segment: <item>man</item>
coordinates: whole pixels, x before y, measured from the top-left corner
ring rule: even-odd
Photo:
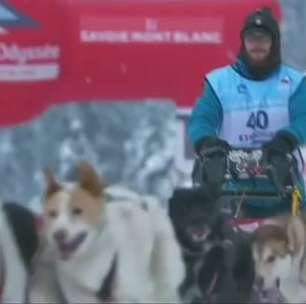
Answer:
[[[240,34],[241,40],[241,48],[236,61],[233,65],[222,67],[211,72],[206,75],[204,92],[195,105],[188,125],[188,134],[200,159],[205,155],[206,159],[206,167],[204,166],[204,179],[215,182],[220,182],[225,170],[225,160],[216,153],[207,153],[211,151],[222,151],[226,153],[232,148],[262,148],[264,164],[271,169],[269,173],[280,186],[285,185],[290,175],[290,166],[287,155],[306,142],[306,80],[302,73],[281,63],[280,36],[279,26],[269,9],[264,8],[249,15],[246,19]],[[270,207],[266,202],[246,202],[254,217],[261,213],[268,216],[289,209],[288,199]],[[299,178],[301,192],[303,190],[301,174]]]

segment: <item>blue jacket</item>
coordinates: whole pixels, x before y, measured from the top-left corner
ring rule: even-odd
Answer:
[[[238,61],[235,65],[217,69],[208,74],[205,79],[205,85],[203,94],[197,101],[192,111],[191,115],[187,128],[187,132],[196,150],[205,138],[211,136],[222,137],[234,146],[239,146],[239,134],[237,134],[237,140],[231,135],[226,134],[229,128],[229,122],[234,124],[241,123],[241,116],[240,112],[234,112],[241,106],[243,113],[250,113],[254,111],[254,107],[246,105],[240,91],[250,90],[250,94],[254,100],[254,95],[263,96],[262,87],[271,98],[273,107],[273,95],[277,90],[277,86],[282,85],[286,86],[290,80],[294,81],[289,94],[285,97],[280,96],[274,97],[284,101],[282,105],[285,117],[287,112],[288,119],[284,119],[284,123],[277,122],[281,127],[271,131],[271,137],[280,132],[289,132],[301,146],[306,143],[306,79],[300,72],[292,68],[282,65],[266,79],[257,81],[252,79],[242,61]],[[239,81],[247,81],[247,89],[243,86],[239,89]],[[284,78],[278,77],[283,74],[290,76]],[[233,113],[240,113],[235,116],[229,116]],[[245,147],[249,145],[243,143],[241,147]],[[239,125],[236,133],[239,133]],[[242,134],[243,139],[245,134]]]
[[[224,110],[220,100],[217,95],[217,94],[210,83],[206,78],[203,94],[197,101],[192,111],[187,130],[189,137],[193,143],[194,147],[205,138],[209,136],[219,136],[219,134],[223,121]],[[306,144],[306,79],[304,77],[290,97],[288,102],[289,124],[278,131],[280,132],[284,130],[290,132],[297,140],[300,145]],[[225,67],[232,69],[237,67]]]

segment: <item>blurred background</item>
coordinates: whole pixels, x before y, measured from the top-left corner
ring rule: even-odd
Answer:
[[[51,167],[61,179],[74,180],[77,176],[75,166],[79,160],[89,160],[108,183],[122,183],[138,191],[156,195],[165,203],[175,186],[190,185],[190,174],[193,158],[193,152],[185,133],[186,124],[192,105],[201,93],[203,76],[212,69],[233,61],[239,47],[239,31],[244,18],[250,11],[263,6],[270,6],[281,23],[283,61],[306,72],[306,0],[163,0],[42,0],[0,0],[0,174],[1,178],[0,197],[4,200],[15,200],[39,211],[44,187],[42,168]]]

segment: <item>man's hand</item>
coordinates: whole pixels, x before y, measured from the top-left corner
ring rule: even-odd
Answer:
[[[270,141],[264,144],[262,147],[263,154],[262,161],[263,166],[266,167],[268,176],[272,179],[272,181],[276,183],[276,186],[282,187],[286,185],[290,182],[290,161],[287,155],[292,152],[295,147],[295,143],[286,135],[278,135]]]
[[[231,147],[225,140],[220,139],[216,137],[209,137],[205,139],[204,139],[199,146],[198,155],[203,158],[206,157],[210,157],[219,156],[223,153],[223,156],[227,155]]]
[[[225,178],[227,158],[227,155],[230,149],[230,145],[225,141],[215,137],[209,137],[202,141],[198,154],[200,159],[200,167],[202,179],[202,182],[219,191],[221,188]]]

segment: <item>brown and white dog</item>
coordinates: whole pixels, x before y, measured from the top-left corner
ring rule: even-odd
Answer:
[[[288,216],[286,220],[283,219],[275,224],[265,225],[258,228],[255,232],[252,246],[252,250],[255,263],[257,282],[260,282],[261,288],[265,293],[273,289],[277,288],[280,292],[286,302],[291,303],[306,303],[306,273],[305,269],[306,251],[306,228],[304,216]]]
[[[178,302],[178,288],[184,277],[185,271],[180,249],[175,238],[174,232],[165,210],[151,199],[140,195],[130,190],[123,191],[120,187],[105,187],[94,169],[87,163],[82,162],[79,167],[80,182],[69,188],[58,183],[50,171],[46,174],[47,178],[46,198],[44,204],[44,224],[43,235],[45,242],[41,254],[37,257],[36,266],[30,286],[29,302],[52,302],[95,303],[106,301],[142,303],[147,302]]]

